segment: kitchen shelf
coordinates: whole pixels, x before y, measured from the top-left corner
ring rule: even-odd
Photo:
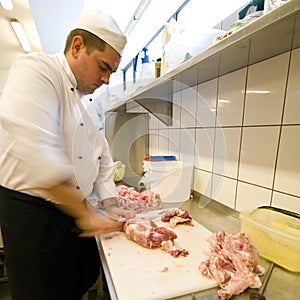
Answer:
[[[172,96],[174,92],[187,88],[218,77],[242,68],[259,62],[283,53],[300,47],[300,0],[290,0],[254,21],[242,27],[235,32],[224,39],[195,56],[179,65],[178,67],[165,74],[161,77],[154,80],[142,89],[134,92],[125,98],[110,106],[105,109],[107,111],[126,111],[126,104],[134,101],[138,103],[161,120],[168,126],[172,124]]]

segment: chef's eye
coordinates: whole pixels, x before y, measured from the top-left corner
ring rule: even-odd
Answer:
[[[108,71],[108,68],[104,65],[101,63],[99,64],[98,65],[99,70],[104,72]]]

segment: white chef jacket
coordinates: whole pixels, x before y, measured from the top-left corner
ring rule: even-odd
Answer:
[[[71,70],[63,53],[52,55],[41,53],[30,53],[18,59],[10,71],[0,101],[0,185],[7,188],[37,196],[36,188],[49,188],[61,183],[65,183],[80,188],[86,197],[94,190],[99,200],[117,196],[113,177],[113,162],[103,128],[103,112],[99,111],[99,106],[93,104],[95,100],[92,94],[88,99],[91,104],[89,109],[97,117],[92,119],[82,104],[80,94],[76,88],[77,84],[75,77]]]

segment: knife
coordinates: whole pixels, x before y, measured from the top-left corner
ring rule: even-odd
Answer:
[[[107,217],[116,221],[122,222],[124,223],[128,220],[125,218],[117,218],[119,219],[113,218],[113,217],[109,215],[107,211],[103,209],[97,209],[97,212]],[[75,226],[70,229],[71,232],[76,234],[79,235],[77,234],[82,234],[83,232],[84,231]]]
[[[125,223],[127,220],[126,218],[122,217],[119,218],[115,218],[110,215],[109,214],[106,210],[101,208],[102,209],[97,209],[97,212],[107,217],[116,221]]]
[[[148,218],[154,221],[157,220],[159,220],[161,217],[161,213],[162,213],[164,209],[161,209],[157,210],[150,210],[144,213],[140,213],[135,216],[138,218]]]

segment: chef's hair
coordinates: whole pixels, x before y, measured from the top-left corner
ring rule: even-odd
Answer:
[[[66,53],[70,48],[72,43],[73,38],[78,35],[82,37],[85,47],[86,45],[86,51],[89,55],[92,51],[97,50],[103,52],[107,43],[97,36],[90,32],[82,29],[75,29],[71,31],[67,37],[64,51],[65,55]]]

